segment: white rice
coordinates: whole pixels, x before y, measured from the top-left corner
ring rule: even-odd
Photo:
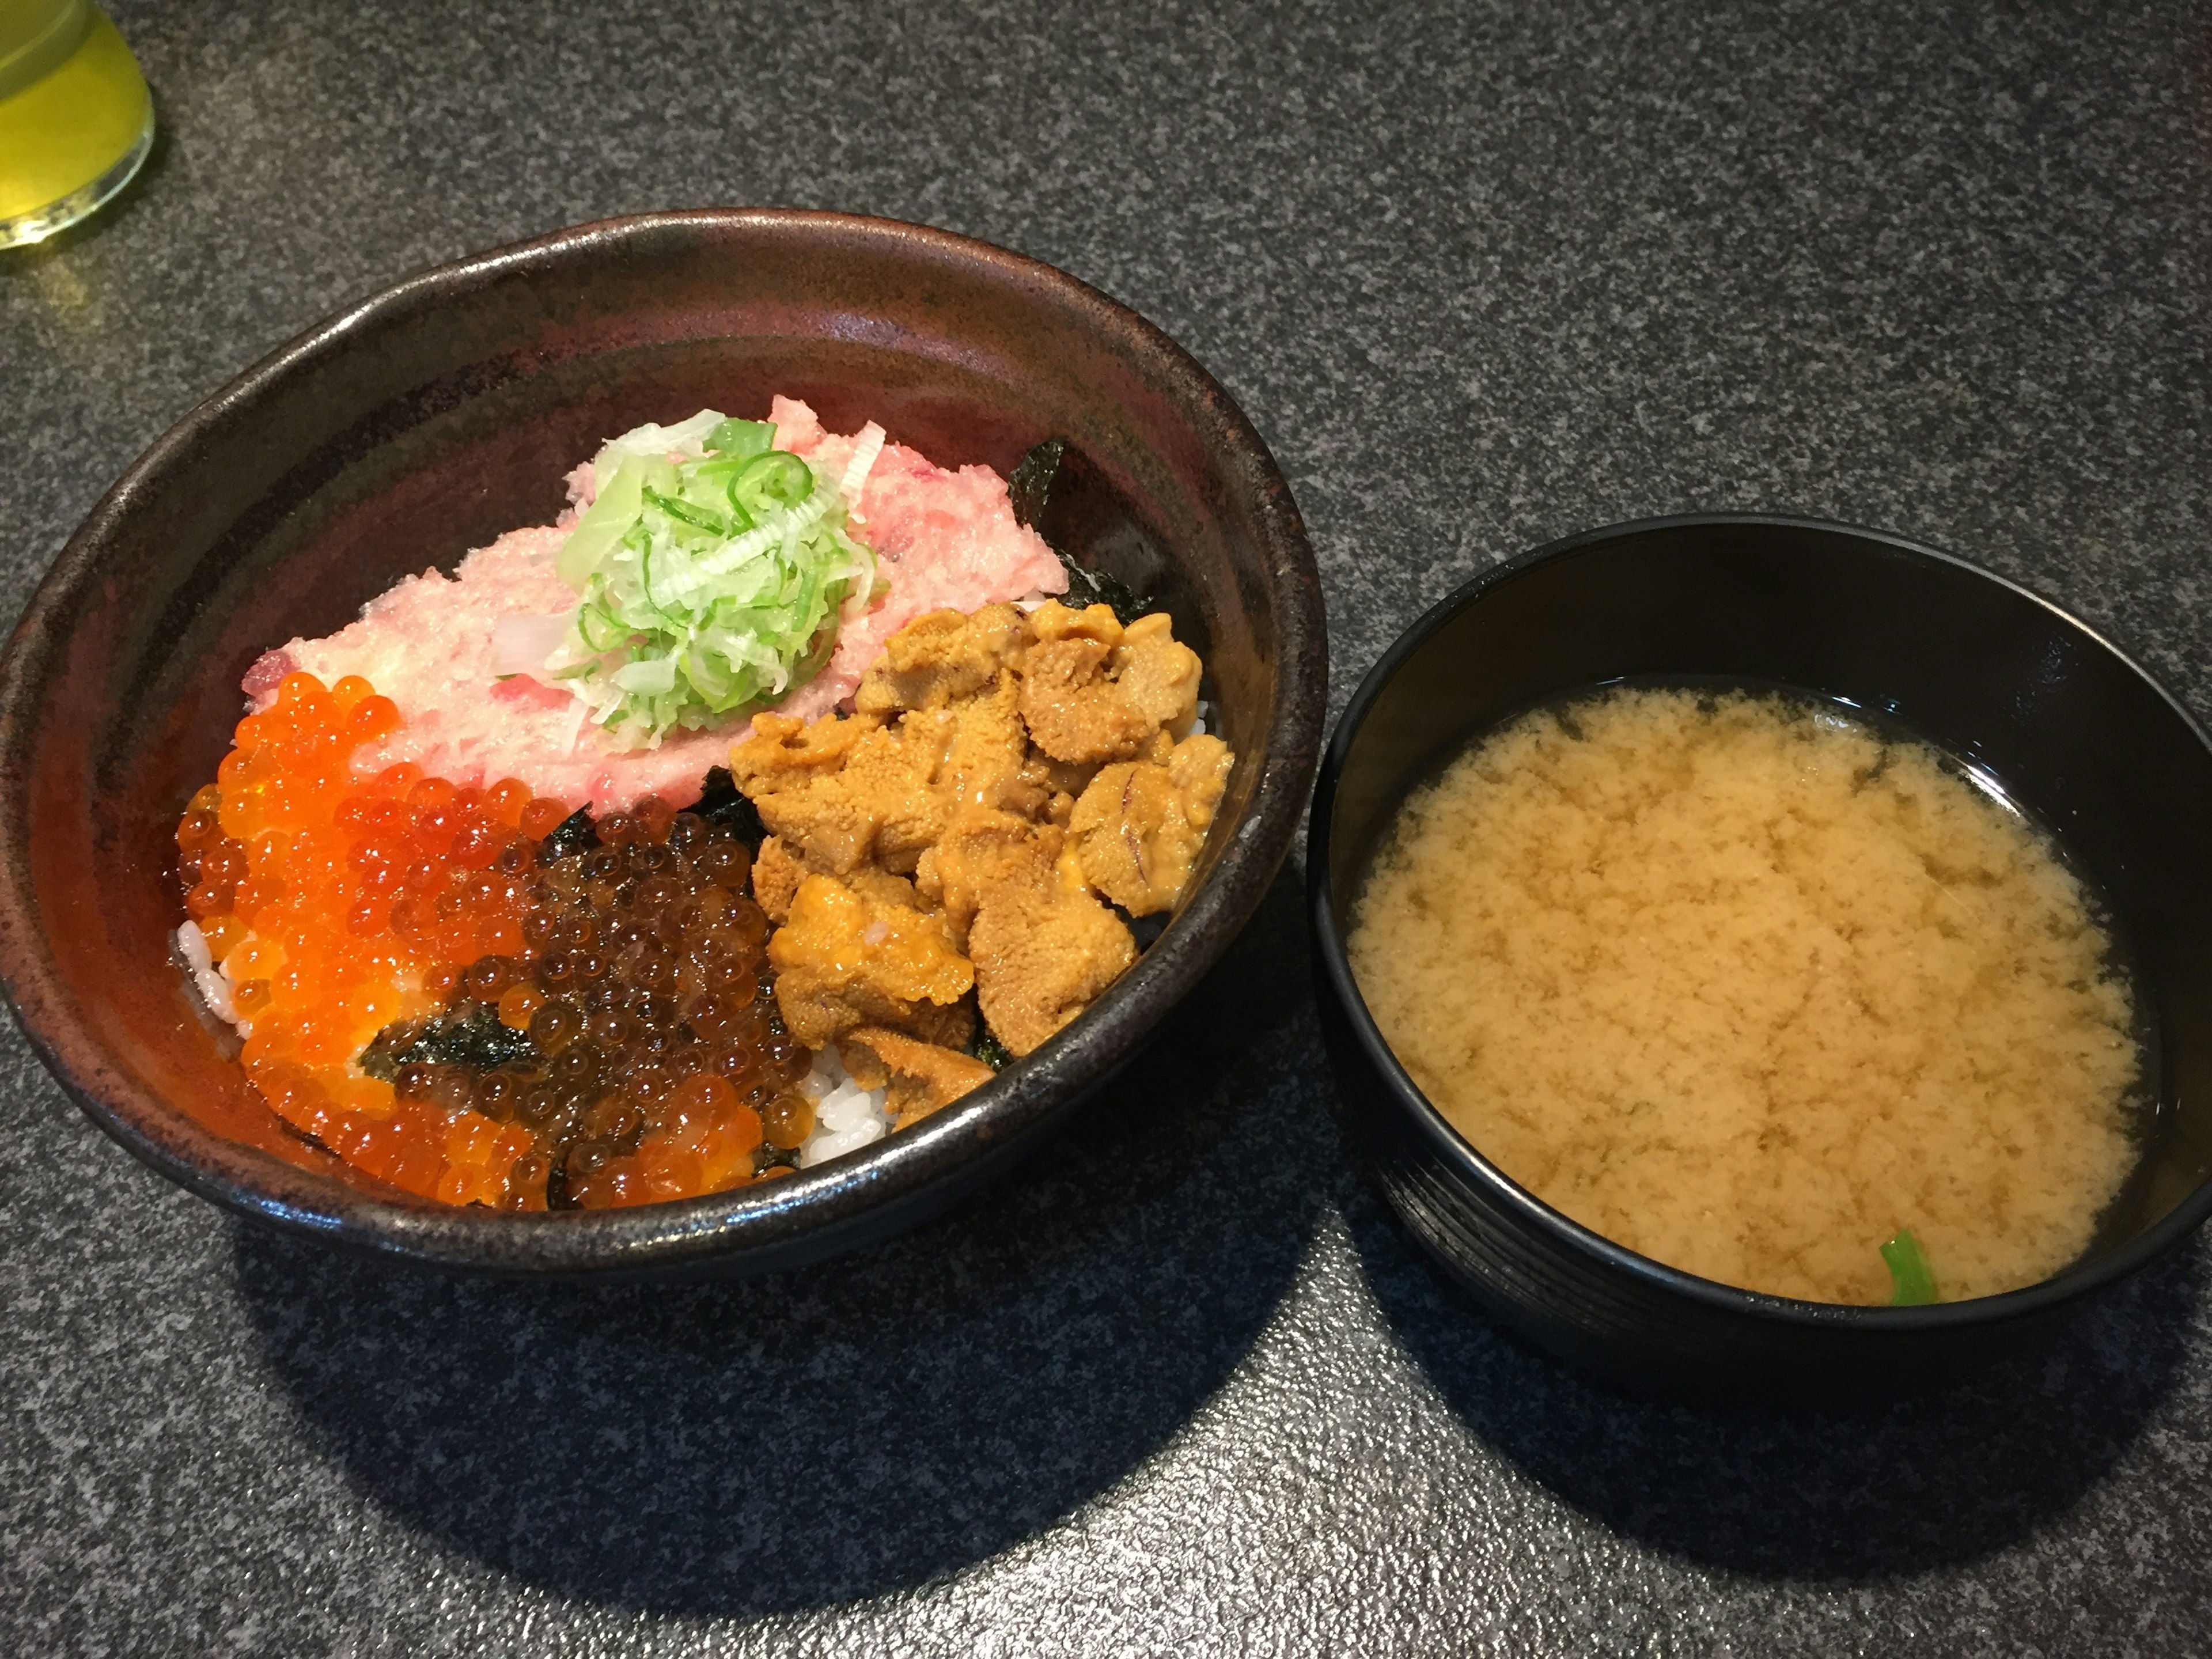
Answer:
[[[241,1019],[235,1010],[229,978],[215,965],[204,935],[195,922],[188,921],[179,928],[175,936],[176,949],[204,1005],[216,1016],[235,1027],[241,1036],[251,1036],[251,1023]]]
[[[834,1042],[817,1055],[812,1070],[797,1086],[815,1105],[815,1128],[799,1149],[799,1167],[807,1168],[875,1143],[889,1133],[892,1122],[885,1109],[887,1090],[863,1090],[847,1073]]]

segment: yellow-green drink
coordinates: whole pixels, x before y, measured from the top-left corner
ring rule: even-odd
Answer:
[[[0,246],[37,241],[92,212],[128,183],[150,147],[154,122],[150,98],[135,59],[108,17],[86,0],[0,0]]]

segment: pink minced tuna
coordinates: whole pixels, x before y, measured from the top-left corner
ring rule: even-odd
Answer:
[[[871,469],[851,520],[850,533],[872,549],[890,586],[889,596],[863,614],[844,618],[832,659],[816,680],[784,702],[778,713],[814,719],[849,699],[889,636],[915,617],[941,609],[971,613],[989,604],[1066,592],[1067,574],[1040,536],[1015,521],[1004,479],[990,468],[969,465],[949,473],[912,449],[886,441]],[[826,480],[842,477],[859,438],[825,433],[809,404],[778,396],[771,401],[778,445],[804,458]]]
[[[383,741],[355,752],[355,773],[362,778],[404,760],[466,787],[514,776],[537,793],[598,811],[625,807],[651,793],[680,807],[698,799],[706,770],[723,763],[745,726],[668,735],[656,749],[624,749],[586,719],[585,706],[562,686],[495,667],[494,632],[502,619],[571,612],[577,599],[554,569],[565,526],[519,529],[468,555],[450,580],[434,570],[402,580],[365,607],[361,620],[320,641],[295,640],[256,660],[242,684],[256,707],[265,707],[285,672],[307,671],[329,684],[350,673],[366,678],[399,708],[404,724]],[[904,446],[884,444],[851,515],[850,533],[875,550],[890,592],[867,611],[848,610],[831,660],[816,679],[784,701],[778,712],[812,720],[848,701],[890,635],[920,614],[1065,592],[1066,573],[1039,537],[1014,520],[1003,479],[986,467],[946,471]],[[778,397],[771,407],[780,445],[808,459],[828,488],[842,477],[857,439],[825,433],[807,404]],[[589,467],[571,477],[579,500],[588,499]]]

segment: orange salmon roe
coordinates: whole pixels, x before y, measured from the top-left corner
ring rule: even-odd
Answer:
[[[732,832],[649,796],[548,845],[571,811],[509,779],[477,791],[399,763],[359,783],[350,775],[353,750],[397,726],[399,711],[357,676],[326,690],[313,676],[292,674],[270,708],[242,720],[215,784],[194,795],[176,830],[185,902],[250,1028],[240,1060],[283,1121],[346,1160],[408,1191],[450,1204],[533,1210],[636,1205],[718,1192],[788,1171],[812,1126],[812,1107],[795,1086],[811,1061],[782,1024],[765,955],[766,917],[749,895],[750,854]]]
[[[280,683],[273,706],[240,720],[216,784],[196,793],[177,830],[186,908],[235,984],[236,1011],[251,1024],[240,1063],[280,1118],[347,1160],[410,1192],[455,1202],[520,1206],[508,1176],[532,1141],[526,1131],[397,1098],[392,1085],[364,1074],[354,1062],[377,1032],[393,1022],[432,1013],[460,973],[488,956],[521,957],[531,847],[513,825],[527,788],[507,780],[486,792],[458,788],[401,765],[358,786],[349,774],[352,751],[399,724],[397,708],[356,676],[329,690],[313,676],[296,672]]]

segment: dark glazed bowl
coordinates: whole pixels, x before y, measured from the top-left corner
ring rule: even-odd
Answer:
[[[1047,265],[939,231],[841,215],[766,211],[668,214],[587,225],[408,280],[283,347],[191,412],[130,469],[74,536],[15,630],[0,678],[0,975],[39,1054],[88,1114],[143,1160],[206,1197],[279,1224],[406,1259],[511,1273],[628,1275],[770,1268],[818,1257],[905,1228],[1017,1159],[1118,1068],[1219,955],[1259,902],[1291,842],[1317,757],[1327,673],[1317,573],[1291,494],[1251,425],[1198,363],[1139,317]],[[335,629],[400,574],[454,562],[512,526],[550,522],[563,504],[562,473],[611,434],[710,405],[757,414],[776,390],[805,398],[845,430],[872,416],[940,462],[1011,467],[1030,444],[1060,434],[1085,459],[1045,526],[1085,560],[1162,598],[1205,659],[1220,729],[1239,757],[1195,883],[1171,925],[1132,970],[1066,1032],[957,1106],[860,1155],[752,1190],[626,1211],[527,1217],[447,1208],[391,1189],[286,1133],[198,1020],[167,952],[179,920],[172,833],[184,801],[212,775],[241,709],[240,675],[265,646]]]
[[[1894,538],[1809,521],[1735,515],[1652,520],[1585,534],[1542,548],[1472,581],[1420,618],[1368,674],[1334,733],[1311,816],[1309,850],[1310,921],[1325,1036],[1340,1079],[1346,1128],[1409,1230],[1498,1318],[1536,1342],[1637,1392],[1788,1401],[1878,1398],[1936,1384],[2033,1344],[2088,1303],[2187,1237],[2212,1206],[2212,874],[2203,838],[2212,813],[2212,750],[2198,725],[2138,668],[2079,622],[1998,576]],[[2087,1256],[2049,1281],[2001,1296],[1923,1308],[1848,1307],[1796,1301],[1722,1286],[1638,1255],[1573,1223],[1504,1176],[1431,1106],[1388,1049],[1350,976],[1342,934],[1369,856],[1405,793],[1474,735],[1538,700],[1632,675],[1714,676],[1794,686],[1893,716],[1982,770],[2052,828],[2112,902],[2163,1052],[2158,1113],[2141,1167],[2111,1207]]]

